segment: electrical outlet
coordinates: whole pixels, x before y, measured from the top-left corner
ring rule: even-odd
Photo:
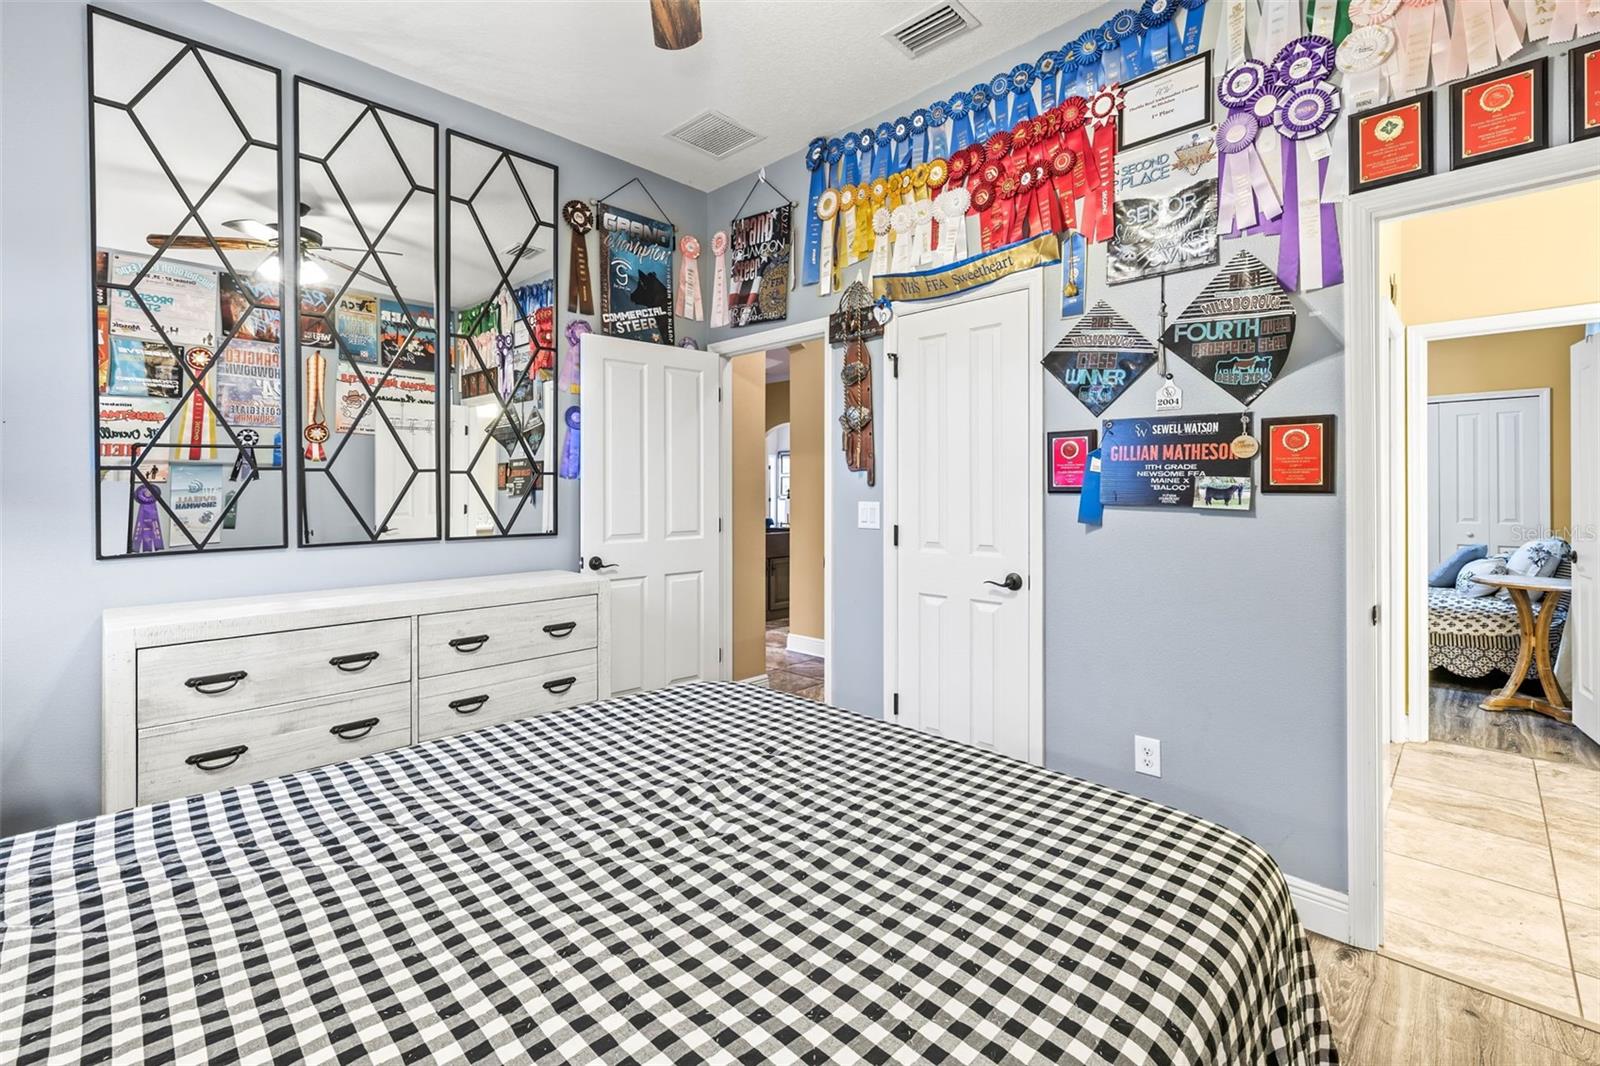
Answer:
[[[1136,735],[1134,739],[1135,754],[1134,769],[1138,773],[1157,777],[1161,777],[1161,763],[1160,740]]]

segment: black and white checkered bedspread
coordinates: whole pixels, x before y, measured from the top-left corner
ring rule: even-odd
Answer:
[[[0,841],[0,1062],[90,1062],[989,1063],[1324,1063],[1336,1060],[1308,949],[1280,871],[1256,844],[1187,814],[996,755],[749,686],[700,684],[608,701],[217,793],[147,807]]]

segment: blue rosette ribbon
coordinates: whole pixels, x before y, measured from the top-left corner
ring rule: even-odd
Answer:
[[[842,185],[854,186],[860,184],[859,157],[859,134],[852,132],[847,134],[841,139],[843,160]]]
[[[928,153],[929,141],[929,115],[926,108],[918,108],[909,116],[912,147],[911,164],[913,166],[928,162],[929,157]]]
[[[1142,60],[1147,70],[1156,70],[1170,62],[1174,57],[1181,53],[1182,41],[1174,20],[1179,8],[1179,0],[1144,0],[1138,17],[1143,34]]]
[[[827,142],[823,137],[817,137],[810,142],[804,157],[806,168],[811,174],[801,270],[801,283],[805,285],[816,285],[820,279],[820,249],[822,222],[817,213],[817,204],[827,184],[827,171],[824,165]]]
[[[1115,43],[1114,47],[1120,63],[1122,79],[1134,78],[1148,72],[1142,56],[1140,40],[1140,14],[1131,9],[1121,9],[1106,24],[1106,36]]]
[[[952,151],[958,151],[967,147],[973,143],[973,137],[971,105],[969,94],[963,91],[959,91],[951,95],[948,102],[951,130],[951,143]]]
[[[909,117],[903,116],[895,119],[891,126],[894,147],[891,173],[898,173],[911,167],[911,142],[912,124]]]
[[[872,175],[874,179],[888,177],[893,155],[893,126],[887,122],[882,122],[874,129],[874,157]]]
[[[1037,78],[1037,74],[1034,65],[1029,63],[1020,63],[1013,68],[1008,77],[1011,96],[1010,126],[1014,128],[1018,123],[1034,118],[1037,114],[1034,102],[1032,87]]]
[[[929,151],[931,159],[947,159],[949,154],[946,127],[949,123],[950,111],[947,101],[937,99],[927,107],[929,134]]]
[[[991,97],[988,85],[980,83],[972,88],[968,94],[969,104],[974,126],[974,135],[976,143],[983,143],[990,139],[995,131],[994,122],[990,110]]]
[[[1034,64],[1040,91],[1040,111],[1048,111],[1056,105],[1058,97],[1057,88],[1059,78],[1063,65],[1063,55],[1061,49],[1043,53]]]
[[[1179,0],[1184,13],[1181,54],[1181,58],[1190,58],[1198,53],[1205,19],[1207,0]]]

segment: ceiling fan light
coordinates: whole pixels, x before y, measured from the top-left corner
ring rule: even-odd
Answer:
[[[255,279],[275,283],[281,281],[282,267],[280,255],[275,254],[263,260],[254,272]]]
[[[303,257],[299,264],[299,277],[302,282],[315,285],[326,281],[329,276],[325,268],[313,260]]]

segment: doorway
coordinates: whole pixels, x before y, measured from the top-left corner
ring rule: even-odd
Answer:
[[[1473,174],[1450,175],[1462,194],[1376,220],[1359,209],[1351,233],[1374,237],[1371,257],[1353,262],[1385,265],[1377,275],[1352,272],[1352,308],[1363,306],[1362,291],[1377,298],[1350,325],[1384,340],[1370,347],[1354,341],[1348,361],[1351,434],[1351,699],[1371,699],[1364,714],[1383,754],[1371,815],[1362,816],[1366,785],[1357,769],[1368,755],[1351,706],[1351,939],[1480,987],[1571,1016],[1600,1018],[1600,880],[1600,750],[1571,706],[1585,679],[1557,678],[1585,641],[1578,560],[1597,555],[1581,457],[1600,453],[1600,428],[1582,411],[1575,376],[1595,344],[1585,324],[1600,319],[1600,273],[1583,269],[1594,249],[1581,218],[1587,210],[1600,228],[1599,185],[1559,187],[1530,173],[1522,196],[1497,197]],[[1514,230],[1542,232],[1544,240],[1506,263],[1519,279],[1489,296],[1452,276],[1450,234],[1480,232],[1467,216],[1488,210]],[[1576,203],[1563,225],[1539,227],[1538,211]],[[1370,617],[1356,620],[1356,597],[1365,594]]]
[[[730,469],[732,541],[732,678],[822,701],[826,683],[827,647],[824,614],[824,525],[827,508],[823,498],[825,451],[829,438],[825,425],[825,349],[820,337],[732,357]]]

